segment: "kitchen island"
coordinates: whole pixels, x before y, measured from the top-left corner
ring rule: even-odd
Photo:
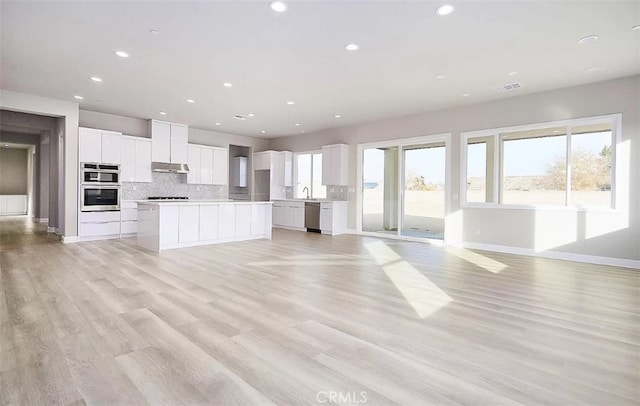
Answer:
[[[138,221],[137,244],[142,247],[157,252],[170,249],[255,239],[271,239],[272,217],[271,202],[233,201],[207,200],[195,201],[137,201]]]

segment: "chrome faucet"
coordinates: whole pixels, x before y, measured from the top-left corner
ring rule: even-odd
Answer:
[[[304,187],[302,191],[304,193],[306,189],[306,199],[309,199],[310,198],[309,193],[309,189],[308,187]]]

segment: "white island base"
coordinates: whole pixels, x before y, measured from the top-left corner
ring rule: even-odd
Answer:
[[[219,201],[160,201],[156,202],[138,202],[138,221],[137,244],[144,248],[157,252],[169,249],[256,239],[271,239],[272,219],[271,202]]]

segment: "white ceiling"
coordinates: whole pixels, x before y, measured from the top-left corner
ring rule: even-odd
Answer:
[[[454,14],[439,18],[434,10],[444,2],[418,1],[288,1],[288,11],[281,14],[273,12],[266,1],[183,1],[25,2],[1,1],[0,86],[6,89],[73,101],[73,95],[83,95],[80,108],[141,118],[153,118],[184,123],[200,128],[263,138],[288,135],[409,114],[620,77],[640,73],[640,30],[632,31],[631,27],[640,23],[640,1],[449,1],[457,8]],[[524,88],[499,95],[493,87],[518,80]],[[577,45],[581,37],[596,34],[601,39],[590,45]],[[353,41],[361,46],[359,51],[347,52],[343,46]],[[233,119],[233,115],[253,113],[256,117],[242,121]],[[115,49],[129,52],[128,60],[114,56]],[[585,69],[596,65],[604,69],[586,74]],[[88,80],[93,75],[103,78],[102,84]],[[440,73],[447,76],[442,81],[433,78]],[[222,86],[223,82],[233,82],[231,89]],[[160,31],[158,35],[149,34],[150,28]],[[506,74],[517,70],[516,77]]]

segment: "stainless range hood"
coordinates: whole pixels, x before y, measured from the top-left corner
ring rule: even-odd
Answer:
[[[172,163],[158,162],[152,162],[151,168],[153,172],[174,173],[185,174],[189,173],[189,168],[187,164]]]

